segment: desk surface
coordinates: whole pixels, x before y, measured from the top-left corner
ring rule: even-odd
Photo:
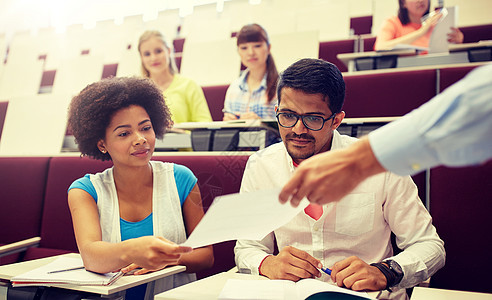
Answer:
[[[89,286],[67,285],[68,284],[58,285],[54,284],[53,287],[56,287],[104,295],[110,295],[118,292],[123,291],[135,286],[146,283],[175,274],[186,271],[186,266],[172,266],[158,271],[147,274],[135,276],[124,276],[111,285],[107,286]],[[8,265],[0,266],[0,279],[11,281],[9,280],[13,277],[19,275],[28,271],[46,264],[54,260],[57,256],[35,260],[12,264]],[[70,256],[79,256],[79,254],[64,254]]]
[[[414,49],[397,49],[385,51],[373,51],[350,53],[341,53],[337,55],[337,58],[343,62],[348,67],[350,72],[356,71],[354,62],[358,59],[371,58],[379,58],[387,56],[397,56],[398,58],[397,68],[405,68],[411,66],[421,66],[445,64],[457,64],[469,62],[466,54],[457,54],[457,52],[463,52],[480,48],[492,48],[492,41],[481,41],[476,43],[454,44],[449,45],[449,53],[438,53],[423,55],[417,55],[417,51]]]
[[[188,284],[159,294],[155,296],[155,300],[197,299],[206,300],[217,299],[224,286],[228,279],[255,280],[270,280],[263,276],[244,274],[236,273],[236,268],[233,268],[232,270],[214,275]],[[369,292],[369,297],[375,297],[379,292]]]
[[[430,299],[435,300],[460,300],[464,299],[471,300],[492,300],[492,294],[469,292],[462,291],[448,290],[429,288],[419,287],[415,287],[412,293],[411,300],[426,300]]]

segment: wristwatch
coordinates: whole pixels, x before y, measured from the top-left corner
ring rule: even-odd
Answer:
[[[386,277],[387,283],[386,289],[390,291],[390,287],[392,287],[398,284],[402,279],[404,275],[404,274],[400,265],[396,262],[392,260],[385,260],[387,261],[376,263],[372,263],[371,266],[373,266],[379,269],[384,276]]]
[[[396,261],[392,260],[387,260],[383,262],[387,264],[388,264],[389,268],[396,276],[392,286],[394,286],[400,283],[404,276],[404,275],[403,271],[401,267]]]

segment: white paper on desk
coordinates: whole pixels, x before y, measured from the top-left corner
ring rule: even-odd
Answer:
[[[347,294],[356,296],[361,299],[373,299],[365,292],[358,292],[336,286],[336,285],[314,279],[309,278],[295,282],[287,280],[252,280],[228,279],[219,296],[219,300],[244,299],[254,299],[261,300],[282,299],[293,300],[304,299],[318,292],[333,292],[339,294]]]
[[[430,38],[429,45],[429,53],[444,53],[449,52],[449,47],[447,39],[447,34],[452,31],[451,27],[457,27],[458,13],[458,7],[448,7],[443,9],[443,16],[436,25],[433,30]]]
[[[196,248],[225,241],[238,239],[261,240],[269,233],[287,223],[306,207],[310,203],[304,198],[298,207],[294,208],[288,203],[284,204],[280,204],[278,198],[280,189],[272,189],[240,194],[233,194],[216,197],[205,215],[189,237],[182,245]]]

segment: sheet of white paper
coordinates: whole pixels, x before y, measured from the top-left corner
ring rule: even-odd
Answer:
[[[250,280],[228,279],[218,298],[220,300],[260,299],[259,300],[265,299],[274,300],[285,300],[288,293],[290,290],[290,295],[295,294],[295,284],[293,281],[279,280]]]
[[[294,217],[306,207],[309,203],[307,199],[303,199],[298,207],[294,208],[289,203],[285,204],[280,204],[278,198],[280,189],[264,190],[241,194],[233,194],[222,196],[215,198],[212,204],[203,218],[183,245],[195,248],[230,240],[242,239],[259,240],[263,238],[269,233],[290,221]]]
[[[447,39],[447,34],[451,32],[451,27],[457,27],[457,18],[458,11],[457,7],[448,7],[443,9],[447,11],[436,25],[433,30],[430,38],[429,45],[429,53],[445,53],[449,51],[448,49],[449,47]]]

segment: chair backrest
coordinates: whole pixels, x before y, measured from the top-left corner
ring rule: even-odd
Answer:
[[[439,70],[440,74],[439,79],[439,89],[441,93],[444,90],[448,87],[465,77],[470,71],[477,67],[478,66],[462,66],[458,67],[448,67],[442,68]]]
[[[209,108],[213,121],[223,121],[223,114],[222,110],[224,106],[224,102],[226,93],[229,85],[220,85],[218,86],[212,86],[202,87]]]
[[[489,213],[492,209],[492,162],[481,166],[462,168],[449,168],[443,167],[432,169],[430,174],[431,198],[431,214],[438,233],[445,243],[446,255],[446,265],[433,276],[431,282],[431,287],[447,289],[463,290],[492,293],[492,286],[490,282],[490,275],[488,268],[491,264],[490,254],[492,250],[491,236],[492,220]],[[456,274],[473,274],[473,280],[464,280]]]
[[[1,138],[1,137],[3,129],[5,119],[8,105],[8,101],[1,101],[0,104],[0,140]]]
[[[350,19],[350,27],[353,31],[353,34],[356,35],[367,34],[371,34],[372,24],[372,19],[373,19],[372,15],[368,16],[354,17]]]
[[[341,72],[347,72],[348,70],[344,63],[337,58],[337,54],[346,53],[355,53],[357,46],[357,39],[353,38],[349,38],[351,39],[346,39],[342,40],[321,42],[319,44],[319,58],[332,63],[336,65]]]
[[[463,42],[466,43],[473,43],[478,42],[482,40],[492,40],[492,23],[490,24],[486,24],[473,26],[461,27],[460,28],[464,36],[464,38]]]
[[[50,157],[0,157],[0,189],[2,193],[1,199],[0,238],[0,243],[10,243],[33,237],[39,236],[40,232],[41,218],[43,206],[43,201],[45,192],[46,178]]]
[[[375,72],[368,74],[347,74],[343,77],[346,83],[346,97],[343,109],[346,113],[346,117],[354,118],[359,117],[381,117],[402,116],[426,102],[436,95],[436,71],[431,69],[426,70],[402,71],[393,71]]]

